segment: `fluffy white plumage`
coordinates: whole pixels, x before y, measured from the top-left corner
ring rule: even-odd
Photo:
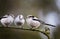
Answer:
[[[24,26],[25,21],[23,15],[19,15],[15,18],[14,23],[17,27],[18,26],[22,27],[23,24]]]
[[[5,27],[7,27],[11,25],[13,23],[14,19],[12,16],[13,15],[6,15],[2,17],[6,17],[7,18],[3,18],[0,20],[2,25]]]
[[[28,15],[26,21],[28,26],[29,26],[34,29],[38,28],[40,26],[40,22],[32,19],[38,19],[38,18],[31,15]]]

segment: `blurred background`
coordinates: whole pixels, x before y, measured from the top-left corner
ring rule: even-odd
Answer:
[[[51,35],[50,33],[51,39],[60,39],[60,0],[0,0],[0,16],[2,16],[8,13],[11,13],[15,15],[22,14],[26,17],[26,16],[30,14],[36,16],[40,19],[47,23],[58,26],[56,28],[50,27],[48,27],[52,30],[50,31]],[[26,31],[18,29],[12,29],[0,28],[0,39],[47,39],[47,37],[37,32],[30,31]],[[24,27],[28,26],[26,24],[25,23]],[[43,24],[43,26],[44,26],[44,25]],[[41,28],[42,28],[42,27],[41,26]]]

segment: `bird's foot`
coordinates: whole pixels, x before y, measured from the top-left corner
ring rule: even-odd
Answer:
[[[35,31],[35,29],[34,28],[30,28],[30,30]]]
[[[25,27],[20,26],[20,29],[23,29]]]

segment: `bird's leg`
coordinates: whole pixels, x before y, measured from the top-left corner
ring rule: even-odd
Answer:
[[[23,26],[19,26],[19,28],[23,29]]]
[[[33,26],[32,27],[31,25],[30,30],[33,30]]]
[[[34,31],[35,30],[35,26],[31,25],[31,26],[30,30]]]
[[[30,29],[31,31],[33,27],[32,26],[31,24],[30,27],[31,25]]]
[[[39,26],[40,27],[35,27],[35,29],[39,29],[41,27]]]
[[[7,24],[6,27],[9,27]]]
[[[25,27],[22,26],[19,28],[23,29]]]

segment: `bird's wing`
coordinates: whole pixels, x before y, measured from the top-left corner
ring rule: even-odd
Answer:
[[[46,25],[52,26],[53,27],[57,27],[54,25],[48,24],[38,19],[34,19],[32,20],[38,21],[43,24]]]
[[[44,24],[44,22],[38,19],[34,19],[32,20],[38,21],[43,24]]]

